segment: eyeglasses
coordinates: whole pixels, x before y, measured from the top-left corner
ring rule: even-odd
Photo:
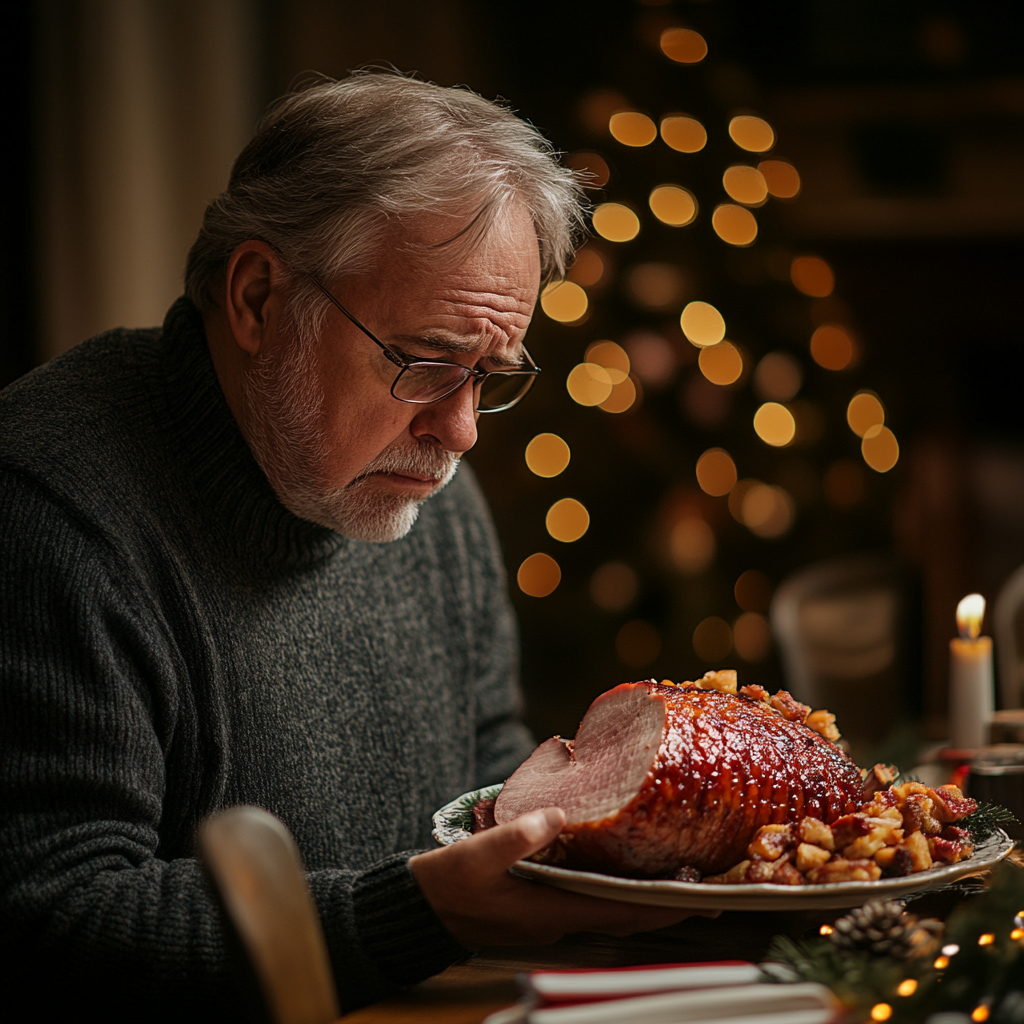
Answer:
[[[471,379],[478,390],[477,412],[490,413],[503,411],[517,404],[530,389],[540,369],[523,348],[530,365],[494,371],[484,371],[459,364],[440,360],[421,360],[407,362],[378,339],[315,278],[310,276],[310,280],[347,319],[382,350],[386,358],[400,369],[389,391],[395,399],[412,404],[428,404],[440,401],[450,396]]]

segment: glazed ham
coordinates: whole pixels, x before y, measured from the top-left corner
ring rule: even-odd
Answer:
[[[599,696],[589,708],[573,741],[554,737],[541,744],[505,784],[493,808],[498,825],[536,808],[560,806],[568,823],[553,845],[534,858],[550,864],[635,877],[686,877],[723,871],[738,862],[761,826],[816,818],[829,823],[855,810],[861,798],[862,772],[823,732],[837,737],[830,720],[818,732],[803,724],[809,710],[785,695],[770,699],[760,687],[743,688],[750,696],[735,694],[735,673],[708,673],[717,689],[705,689],[699,684],[625,683]]]

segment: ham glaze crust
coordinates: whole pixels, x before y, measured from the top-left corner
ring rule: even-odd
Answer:
[[[723,871],[740,861],[760,826],[801,821],[806,815],[829,823],[855,810],[861,798],[862,774],[853,761],[834,743],[766,701],[689,684],[668,685],[652,681],[623,684],[599,696],[590,706],[573,742],[554,737],[542,743],[507,781],[494,805],[495,822],[501,824],[538,807],[559,806],[566,812],[566,826],[553,844],[532,859],[560,866],[633,877],[674,877],[693,869],[704,875]]]

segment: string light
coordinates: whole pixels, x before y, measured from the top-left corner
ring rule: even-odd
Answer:
[[[949,964],[949,957],[944,955],[940,956],[934,961],[933,966],[937,971],[945,970]]]
[[[698,206],[696,199],[689,190],[675,185],[662,185],[653,189],[649,197],[649,207],[658,219],[669,226],[680,227],[685,226],[693,222],[697,216]]]
[[[885,410],[877,395],[873,391],[863,390],[856,393],[850,401],[847,408],[847,420],[852,432],[863,438],[871,428],[884,423],[885,419]]]
[[[977,1022],[983,1022],[988,1020],[990,1015],[990,1011],[988,1006],[981,1004],[974,1009],[971,1014],[971,1020]]]
[[[795,167],[786,161],[774,159],[760,161],[757,168],[761,173],[765,181],[769,194],[776,198],[785,199],[791,199],[797,196],[801,187],[800,177]]]
[[[561,570],[556,561],[545,553],[537,553],[526,558],[520,566],[517,575],[517,581],[521,591],[526,595],[540,598],[545,597],[552,593],[558,586],[561,578]]]
[[[746,612],[737,618],[733,626],[733,639],[736,652],[743,660],[753,664],[763,661],[771,651],[772,641],[770,626],[764,616],[756,612]]]
[[[715,345],[722,341],[725,335],[726,327],[724,319],[716,307],[707,302],[696,300],[687,304],[681,314],[680,323],[683,333],[694,346],[701,347]]]
[[[942,946],[941,953],[947,956],[951,957],[959,952],[960,948],[958,944],[953,943]]]
[[[761,172],[756,168],[745,165],[735,165],[726,169],[723,175],[722,183],[727,194],[734,200],[739,203],[756,206],[764,203],[768,194],[767,184]]]
[[[886,1003],[878,1003],[873,1006],[870,1012],[871,1019],[874,1021],[887,1021],[892,1015],[893,1011],[891,1005]]]
[[[571,457],[569,446],[561,437],[552,433],[542,433],[533,438],[525,448],[525,460],[531,472],[542,478],[552,478],[562,473],[568,465]]]
[[[992,945],[995,941],[995,935],[992,933],[983,933],[978,940],[978,945],[981,946]]]
[[[869,467],[879,473],[886,473],[895,466],[899,458],[899,447],[897,439],[891,430],[884,425],[876,424],[865,432],[861,444],[862,456]]]
[[[696,575],[704,571],[714,560],[717,547],[714,534],[709,525],[699,516],[686,516],[675,523],[672,528],[669,540],[669,549],[672,562],[679,571],[686,575]]]
[[[796,431],[795,419],[790,411],[783,405],[777,402],[766,402],[760,406],[754,416],[753,423],[755,431],[762,441],[773,447],[784,447],[792,442]]]
[[[790,269],[790,275],[792,282],[798,291],[810,297],[821,298],[826,297],[831,294],[834,289],[835,283],[834,273],[824,260],[816,256],[800,256],[793,259]]]
[[[680,115],[664,117],[660,125],[660,130],[663,141],[673,150],[685,153],[694,153],[703,149],[707,141],[707,132],[701,123],[692,117]]]
[[[592,224],[595,232],[608,241],[617,242],[626,242],[632,240],[639,234],[640,228],[639,218],[630,208],[622,204],[610,202],[598,205],[595,209],[592,216]]]
[[[630,369],[630,359],[625,350],[615,342],[608,340],[600,340],[591,343],[586,349],[585,358],[587,362],[597,364],[606,370],[613,385],[621,383],[628,377]]]
[[[596,406],[608,399],[612,392],[613,384],[609,371],[596,363],[582,362],[572,369],[567,377],[566,386],[571,398],[578,404],[587,407]]]
[[[541,293],[540,304],[545,314],[555,321],[563,323],[572,323],[580,321],[588,310],[588,298],[584,289],[574,282],[566,280],[548,284]]]
[[[571,543],[581,538],[590,526],[590,515],[583,504],[572,498],[563,498],[552,505],[548,511],[545,520],[546,529],[552,538],[564,543]]]
[[[820,926],[819,931],[820,935],[827,936],[833,934],[834,930],[832,926],[828,924],[824,924]]]
[[[665,29],[661,34],[659,42],[662,52],[672,60],[678,63],[689,64],[699,63],[707,55],[708,49],[706,41],[700,33],[686,28],[674,27]]]
[[[762,119],[752,115],[741,115],[732,118],[729,124],[728,131],[731,138],[740,148],[752,152],[764,152],[772,148],[775,142],[775,132],[768,123]]]
[[[916,979],[908,978],[901,982],[897,988],[897,994],[903,997],[908,997],[914,994],[918,987],[918,983]]]
[[[712,215],[712,226],[718,236],[727,243],[739,247],[749,246],[756,239],[758,229],[756,220],[751,212],[744,207],[731,204],[722,204],[717,207]]]
[[[735,383],[742,375],[744,367],[742,355],[736,347],[726,339],[715,345],[701,349],[698,359],[699,368],[706,379],[715,385],[726,386]]]
[[[715,497],[720,497],[729,493],[737,482],[737,472],[734,460],[723,448],[710,448],[698,458],[695,469],[696,477],[699,485],[704,492]]]
[[[609,120],[608,130],[614,139],[624,145],[637,148],[647,146],[657,138],[658,130],[653,120],[645,114],[634,111],[625,111],[612,114]]]

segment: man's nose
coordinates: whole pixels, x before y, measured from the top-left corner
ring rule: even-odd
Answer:
[[[446,450],[460,454],[472,448],[477,439],[476,390],[470,380],[445,399],[422,406],[412,422],[411,433],[420,440],[432,441]]]

